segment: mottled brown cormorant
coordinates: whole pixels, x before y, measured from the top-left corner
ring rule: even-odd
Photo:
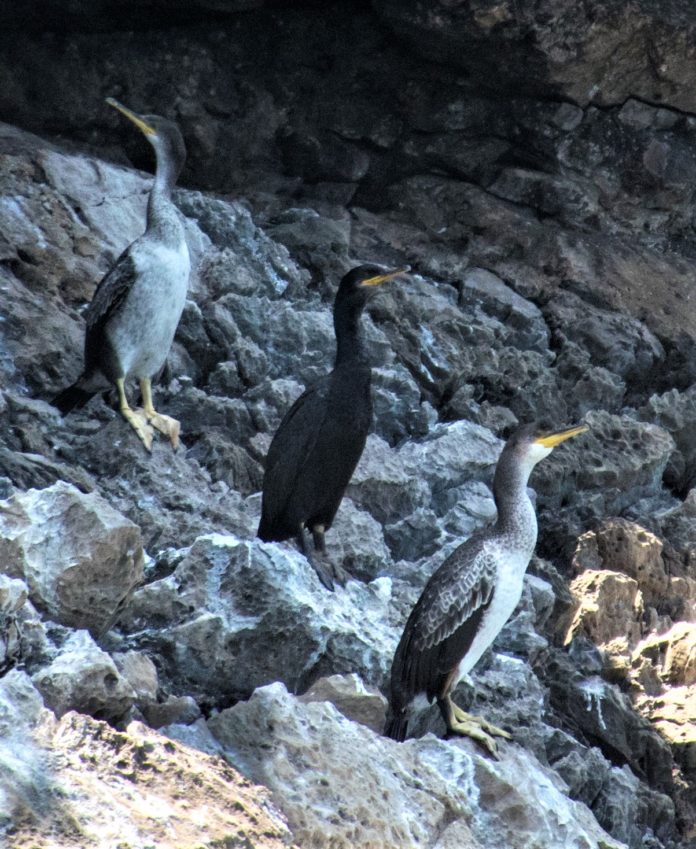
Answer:
[[[174,419],[156,412],[152,403],[151,381],[164,365],[185,303],[190,269],[189,253],[179,214],[171,199],[172,191],[185,160],[186,152],[182,136],[176,124],[158,116],[137,114],[110,97],[106,102],[117,109],[140,129],[154,149],[156,157],[156,176],[149,196],[146,232],[129,245],[99,284],[85,315],[84,371],[77,381],[54,398],[53,403],[63,414],[86,403],[91,397],[111,383],[118,391],[120,412],[132,426],[147,449],[151,449],[153,427],[167,435],[176,449],[181,425]],[[125,381],[133,376],[139,380],[144,408],[133,410],[129,405],[125,390]]]
[[[406,272],[408,268],[387,271],[379,266],[367,264],[352,269],[342,278],[335,300],[333,314],[337,346],[335,365],[332,372],[307,389],[295,402],[282,420],[268,451],[263,485],[262,512],[258,535],[263,541],[279,541],[295,537],[326,588],[333,589],[333,579],[341,573],[337,568],[332,575],[328,568],[309,555],[305,529],[311,530],[316,551],[325,552],[325,531],[330,528],[346,488],[363,451],[372,419],[371,370],[362,339],[360,319],[368,299],[378,286]]]
[[[505,444],[495,471],[493,490],[498,516],[493,525],[476,533],[456,549],[431,576],[407,621],[392,664],[390,709],[384,734],[397,740],[405,740],[407,730],[409,708],[415,698],[424,695],[429,702],[436,699],[449,732],[471,737],[492,753],[496,754],[495,736],[510,736],[481,718],[466,713],[453,702],[449,694],[461,678],[471,670],[505,624],[521,597],[524,575],[533,553],[537,537],[537,521],[534,507],[527,492],[527,483],[534,466],[563,441],[587,430],[585,424],[548,435],[540,432],[536,425],[526,425],[515,431]]]

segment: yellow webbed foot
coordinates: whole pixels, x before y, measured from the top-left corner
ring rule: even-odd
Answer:
[[[135,431],[147,450],[151,452],[154,430],[150,425],[144,410],[140,409],[133,410],[130,407],[121,409],[121,413]]]
[[[154,410],[150,413],[146,412],[147,418],[151,425],[156,429],[165,435],[168,436],[174,449],[178,449],[180,430],[180,422],[173,418],[163,414],[158,413]]]
[[[180,424],[178,420],[163,414],[158,413],[155,409],[152,400],[151,381],[148,379],[141,379],[140,384],[143,401],[143,406],[148,421],[155,429],[168,436],[174,449],[178,449],[180,432]]]
[[[505,739],[511,739],[511,735],[504,730],[488,722],[483,718],[467,713],[448,697],[446,698],[445,719],[449,731],[456,734],[469,737],[479,744],[495,758],[499,757],[497,744],[493,737],[501,737]]]
[[[143,409],[133,410],[129,405],[125,391],[125,378],[118,378],[116,382],[119,398],[119,408],[121,413],[135,431],[147,450],[151,451],[152,442],[154,434],[153,428],[148,424],[147,417]]]

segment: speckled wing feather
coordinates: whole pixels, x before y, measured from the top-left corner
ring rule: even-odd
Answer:
[[[298,532],[290,520],[287,527],[281,528],[289,517],[284,516],[289,501],[292,497],[295,485],[317,441],[324,419],[327,399],[330,388],[330,376],[327,375],[305,391],[294,403],[284,417],[273,439],[267,455],[263,487],[263,508],[259,536],[263,539],[283,539]]]
[[[104,329],[109,320],[116,314],[134,284],[136,277],[136,269],[131,254],[131,245],[121,254],[113,267],[102,279],[98,285],[93,298],[85,314],[86,325],[85,346],[85,371],[89,372],[95,367],[101,367],[100,358],[104,341]]]
[[[468,650],[472,643],[482,616],[492,599],[497,568],[495,559],[486,545],[488,535],[484,532],[474,536],[454,551],[431,577],[409,618],[396,653],[392,673],[392,697],[396,699],[396,708],[402,708],[418,693],[425,692],[429,700],[440,695],[450,676]]]

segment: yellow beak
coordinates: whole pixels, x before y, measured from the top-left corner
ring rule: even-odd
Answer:
[[[135,113],[113,98],[106,98],[106,103],[115,108],[130,120],[146,135],[156,135],[156,130]]]
[[[410,266],[405,266],[405,267],[391,271],[363,280],[360,284],[360,286],[378,286],[398,276],[406,273],[410,271]]]
[[[572,437],[590,430],[587,425],[581,425],[565,430],[540,437],[535,440],[536,443],[548,448],[553,448],[562,442]]]

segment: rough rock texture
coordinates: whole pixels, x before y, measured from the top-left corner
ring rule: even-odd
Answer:
[[[309,849],[331,846],[343,849],[381,845],[388,849],[425,846],[452,849],[457,846],[486,847],[582,847],[598,845],[618,849],[622,844],[609,838],[586,810],[566,797],[562,780],[511,746],[497,763],[485,758],[469,743],[443,742],[430,736],[401,745],[386,739],[359,724],[345,720],[329,702],[299,703],[279,683],[256,691],[250,700],[209,719],[208,727],[228,757],[248,775],[270,787],[282,808],[290,802],[295,813],[289,823],[298,842]],[[265,747],[262,756],[251,741],[263,736]],[[343,812],[326,820],[324,811]],[[477,818],[476,809],[485,809],[485,816]],[[527,774],[524,783],[519,781],[521,769]]]
[[[163,753],[195,763],[195,779],[182,788],[159,783],[154,805],[181,812],[181,793],[213,811],[221,832],[191,834],[192,817],[177,816],[173,845],[232,845],[219,762],[176,750],[150,730],[144,748],[119,736],[134,718],[204,752],[220,753],[216,727],[232,761],[270,784],[300,846],[331,832],[340,845],[513,846],[512,826],[525,844],[680,849],[696,845],[693,624],[696,620],[696,343],[694,201],[694,12],[686,0],[646,2],[384,0],[281,3],[259,0],[185,0],[139,3],[29,0],[23,14],[0,12],[0,317],[0,686],[17,688],[17,711],[44,723],[46,746],[66,761],[75,787],[126,788],[117,754],[82,759],[80,745]],[[557,449],[532,475],[540,524],[538,548],[520,606],[456,698],[514,734],[497,765],[465,744],[426,737],[401,747],[378,739],[387,674],[400,629],[426,578],[450,550],[495,515],[490,483],[502,440],[517,423],[534,419],[554,427],[585,418],[592,432]],[[80,371],[84,309],[99,278],[143,225],[152,151],[102,101],[107,94],[178,120],[190,154],[176,196],[196,270],[175,342],[155,392],[158,408],[183,420],[182,448],[176,453],[161,439],[149,456],[115,411],[112,392],[62,420],[47,402]],[[330,369],[334,350],[330,306],[340,274],[363,259],[413,266],[411,276],[379,291],[362,320],[373,370],[374,431],[328,538],[328,555],[356,578],[331,596],[292,546],[255,543],[265,453],[282,415],[307,385]],[[45,758],[4,718],[12,745],[1,750],[13,781],[0,787],[20,804],[3,822],[12,844],[47,845],[51,822],[41,805]],[[89,789],[66,812],[95,841],[110,839],[109,804],[79,820]],[[168,844],[149,808],[125,838],[135,846]],[[443,735],[442,719],[432,706],[413,723],[417,733]],[[325,778],[334,767],[322,750],[335,754],[346,790]],[[56,832],[67,846],[88,844],[68,826]],[[366,809],[364,787],[372,788],[379,821]],[[126,774],[145,783],[149,761]],[[107,717],[119,733],[83,716]],[[240,741],[235,722],[255,732]]]
[[[281,814],[270,801],[268,791],[251,784],[221,760],[167,740],[137,722],[120,733],[107,725],[71,711],[59,721],[47,710],[25,674],[12,671],[0,683],[0,837],[15,849],[50,845],[59,849],[74,847],[103,847],[117,842],[124,849],[136,849],[148,845],[171,849],[187,846],[239,846],[275,849],[293,843]]]
[[[0,559],[7,574],[22,579],[28,584],[31,601],[59,623],[78,628],[89,628],[94,634],[105,630],[112,624],[122,606],[143,577],[143,554],[140,529],[115,510],[96,493],[83,494],[70,484],[59,482],[50,487],[16,495],[0,504]]]

